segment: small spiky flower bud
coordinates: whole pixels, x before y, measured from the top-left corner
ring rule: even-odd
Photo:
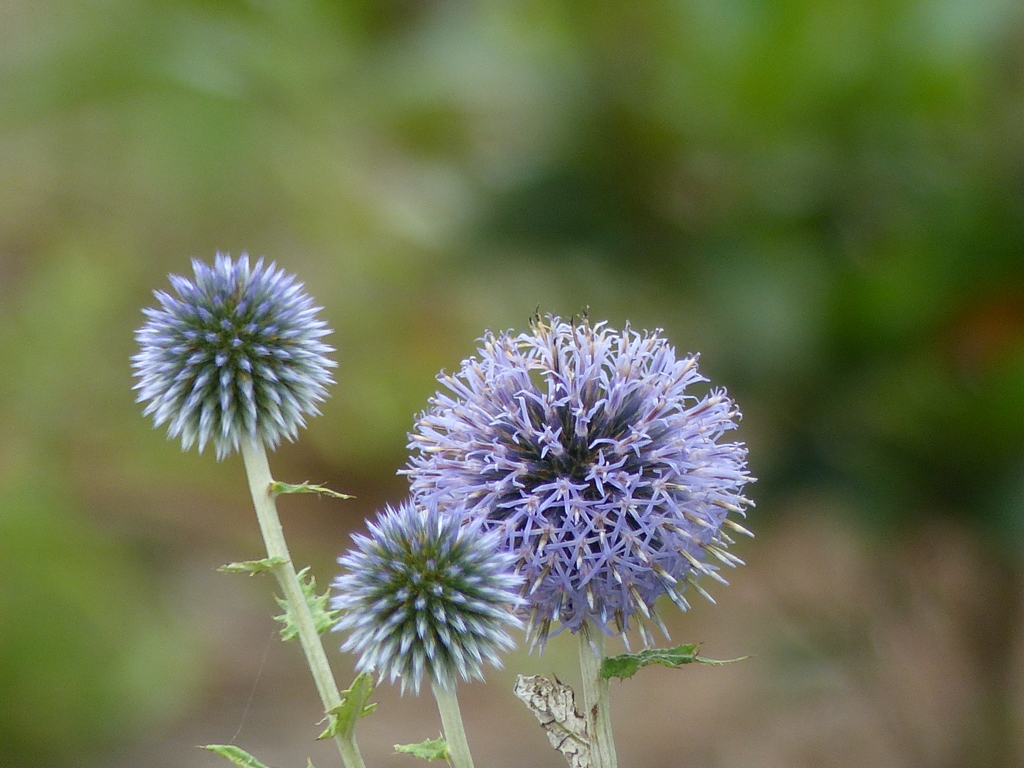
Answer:
[[[455,515],[478,520],[499,533],[525,581],[532,639],[543,647],[553,622],[578,633],[587,622],[624,635],[634,615],[646,645],[652,642],[642,619],[650,619],[664,628],[653,609],[655,600],[666,593],[683,611],[689,606],[681,594],[686,584],[707,595],[695,581],[701,573],[722,581],[715,567],[706,562],[707,553],[729,566],[741,562],[725,549],[732,542],[722,525],[747,532],[726,514],[742,514],[750,502],[739,493],[749,478],[743,444],[717,442],[726,431],[736,428],[739,411],[722,389],[697,397],[689,387],[706,380],[698,373],[696,355],[679,358],[660,333],[612,332],[602,323],[568,323],[552,316],[535,320],[531,334],[485,334],[477,356],[464,361],[459,374],[438,376],[450,393],[438,393],[415,424],[409,447],[415,451],[408,469],[413,494]]]
[[[341,650],[359,652],[359,671],[379,670],[393,681],[400,676],[402,692],[410,684],[417,693],[425,672],[433,683],[452,691],[458,678],[482,678],[481,667],[484,660],[500,667],[499,652],[514,645],[504,625],[523,626],[513,612],[522,603],[518,593],[522,580],[512,573],[514,558],[501,549],[498,535],[482,531],[479,525],[464,525],[458,517],[441,515],[433,505],[422,506],[409,499],[396,508],[389,507],[368,525],[370,535],[354,535],[355,547],[338,560],[346,571],[333,582],[332,608],[343,612],[334,629],[351,631]]]
[[[293,441],[307,414],[319,414],[316,404],[324,399],[327,385],[333,383],[329,369],[337,364],[326,355],[334,350],[320,340],[331,332],[317,316],[319,311],[296,278],[259,259],[252,270],[244,253],[237,261],[218,253],[213,267],[193,259],[194,281],[174,274],[168,277],[178,297],[155,290],[160,307],[143,310],[149,321],[135,333],[141,349],[132,359],[139,402],[148,402],[144,413],[153,416],[157,427],[167,422],[169,438],[181,437],[183,450],[198,442],[200,453],[212,439],[218,460],[239,449],[241,439],[260,440],[274,448],[283,436]]]

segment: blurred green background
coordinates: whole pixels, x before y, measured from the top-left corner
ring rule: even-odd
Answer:
[[[485,329],[525,328],[533,310],[662,328],[681,352],[700,351],[702,370],[740,402],[757,503],[732,586],[713,590],[720,604],[673,618],[673,640],[702,641],[707,656],[756,656],[724,670],[646,671],[614,690],[620,761],[637,768],[692,766],[1021,766],[1024,753],[1024,10],[1014,0],[824,0],[456,1],[198,0],[6,0],[0,7],[0,766],[220,766],[195,744],[235,741],[275,767],[338,764],[328,745],[316,744],[318,704],[297,648],[276,643],[270,581],[216,574],[217,564],[260,555],[240,461],[182,453],[143,417],[130,389],[134,331],[169,273],[190,274],[189,258],[248,251],[300,275],[335,330],[339,379],[321,417],[271,460],[280,479],[321,481],[359,496],[353,503],[293,498],[282,504],[294,554],[328,583],[349,533],[386,501],[402,498],[406,435],[442,369],[454,370]],[[518,654],[485,685],[467,686],[470,736],[481,764],[563,766],[509,689],[517,671],[572,675],[572,642],[555,641],[543,659]],[[430,699],[399,698],[390,688],[361,733],[370,766],[411,766],[389,746],[438,734]],[[343,685],[352,666],[327,639]]]

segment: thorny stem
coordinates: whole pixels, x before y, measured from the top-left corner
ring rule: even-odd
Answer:
[[[600,671],[604,655],[605,638],[603,632],[588,621],[583,624],[582,630],[578,633],[580,661],[583,685],[584,703],[590,737],[592,763],[594,768],[617,768],[617,763],[610,718],[610,690],[609,680],[601,677]]]
[[[455,689],[454,682],[451,691],[436,683],[432,683],[433,692],[437,703],[452,764],[454,768],[473,768],[473,763],[468,744]]]
[[[275,502],[270,490],[272,479],[263,441],[242,440],[241,451],[258,520],[269,558],[280,558],[284,561],[272,568],[287,601],[297,628],[299,639],[325,710],[329,712],[342,704],[342,699],[315,626],[287,547]],[[366,768],[353,735],[336,734],[334,738],[346,768]]]

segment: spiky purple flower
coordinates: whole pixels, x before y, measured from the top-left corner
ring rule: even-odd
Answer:
[[[159,291],[153,292],[161,306],[143,310],[149,321],[135,333],[141,349],[132,359],[139,402],[148,401],[144,414],[153,415],[156,427],[167,422],[169,438],[181,437],[183,450],[197,443],[200,451],[212,440],[219,460],[240,447],[240,439],[260,440],[274,448],[282,438],[294,439],[307,414],[319,414],[316,404],[324,399],[327,385],[333,383],[329,370],[337,364],[326,356],[334,350],[320,340],[331,332],[317,316],[319,311],[296,278],[259,259],[252,270],[244,253],[237,261],[218,253],[213,266],[192,259],[195,281],[174,274],[168,277],[178,297]]]
[[[460,373],[437,377],[451,393],[439,392],[416,422],[409,447],[415,450],[408,469],[413,495],[465,519],[480,519],[500,534],[522,577],[530,615],[529,634],[543,647],[554,620],[575,633],[590,621],[606,632],[625,634],[634,615],[645,643],[652,644],[643,617],[665,628],[653,610],[656,599],[666,593],[683,611],[689,607],[682,593],[686,584],[707,595],[695,581],[701,573],[724,582],[706,555],[732,566],[741,561],[725,549],[732,541],[722,527],[748,532],[726,514],[742,514],[751,502],[740,494],[748,481],[743,444],[718,442],[726,431],[734,429],[740,413],[722,389],[697,396],[689,388],[705,380],[697,371],[697,356],[679,357],[660,333],[617,332],[585,320],[575,325],[550,316],[535,319],[531,333],[485,334],[477,356],[464,360]]]
[[[504,626],[523,626],[514,613],[522,601],[518,594],[523,579],[513,573],[514,557],[502,549],[497,533],[484,531],[478,523],[463,524],[460,517],[440,514],[434,505],[421,506],[408,499],[396,508],[387,507],[369,527],[369,536],[354,535],[355,547],[338,560],[346,571],[333,582],[332,608],[343,612],[334,629],[351,632],[341,649],[360,653],[359,671],[379,670],[393,681],[400,676],[402,692],[410,684],[417,693],[424,673],[432,682],[452,691],[458,678],[482,678],[481,667],[484,660],[501,667],[499,653],[514,645]]]

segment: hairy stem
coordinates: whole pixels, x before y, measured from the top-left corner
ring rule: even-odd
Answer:
[[[468,744],[454,685],[450,691],[438,683],[432,683],[432,688],[439,710],[453,768],[473,768],[473,763]]]
[[[273,481],[263,443],[243,440],[241,451],[260,528],[270,558],[280,558],[284,561],[272,568],[291,610],[302,648],[325,710],[329,712],[342,704],[342,699],[315,626],[287,547],[274,499],[270,489]],[[366,768],[353,737],[339,734],[334,737],[346,768]]]
[[[617,759],[615,751],[610,716],[610,691],[609,680],[602,678],[600,672],[604,654],[605,637],[602,631],[586,621],[578,634],[581,671],[582,675],[585,712],[588,722],[593,768],[617,768]]]

